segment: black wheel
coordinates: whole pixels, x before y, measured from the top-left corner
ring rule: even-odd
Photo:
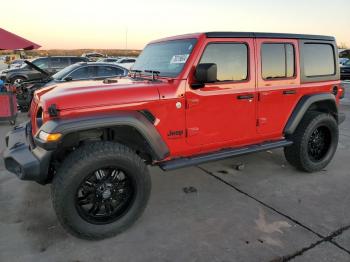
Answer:
[[[19,84],[25,81],[26,79],[23,77],[20,76],[16,76],[12,78],[11,81],[12,84]]]
[[[148,170],[142,159],[136,154],[128,148],[120,144],[109,142],[98,142],[82,146],[68,156],[59,169],[54,177],[52,185],[52,195],[53,205],[59,220],[62,225],[67,231],[80,238],[89,239],[101,239],[113,236],[123,231],[133,224],[141,215],[148,201],[151,188],[151,182]]]
[[[335,153],[338,143],[339,132],[337,123],[334,117],[329,114],[311,111],[305,115],[293,135],[289,137],[293,142],[293,146],[285,147],[284,151],[287,161],[299,169],[308,172],[313,172],[321,170],[331,161]]]

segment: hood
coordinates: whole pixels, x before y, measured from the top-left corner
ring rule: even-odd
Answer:
[[[27,70],[27,68],[13,68],[11,69],[6,69],[1,71],[2,74],[12,73],[21,72],[24,70]]]
[[[54,103],[59,110],[71,110],[85,108],[92,108],[105,107],[126,104],[132,104],[155,100],[159,100],[159,95],[158,88],[169,83],[166,81],[135,80],[130,78],[119,78],[117,83],[106,83],[103,81],[80,81],[54,84],[35,91],[35,100],[39,101],[47,108]]]

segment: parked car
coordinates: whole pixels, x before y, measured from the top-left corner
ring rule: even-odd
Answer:
[[[128,74],[128,70],[124,68],[114,64],[109,63],[91,62],[80,62],[69,66],[63,69],[52,76],[44,79],[40,81],[35,81],[23,82],[17,85],[16,89],[17,91],[17,102],[21,111],[24,112],[28,111],[33,95],[34,91],[42,88],[48,86],[50,86],[64,82],[76,81],[83,80],[99,80],[114,77],[121,76],[125,76]]]
[[[92,62],[99,60],[98,59],[106,57],[106,56],[100,53],[94,52],[89,52],[91,53],[86,53],[82,54],[82,57],[85,57],[89,59],[89,61],[93,61]]]
[[[121,58],[115,63],[121,66],[130,70],[132,66],[133,66],[137,59],[136,58],[126,57],[125,58]]]
[[[347,60],[345,63],[340,66],[340,72],[341,78],[342,80],[346,80],[350,79],[350,60]]]
[[[113,63],[117,63],[118,61],[119,59],[120,61],[120,57],[108,57],[106,58],[101,58],[96,61],[98,62],[102,62]]]
[[[24,81],[28,81],[35,80],[44,79],[54,74],[64,68],[72,64],[79,62],[85,62],[89,60],[83,57],[65,56],[53,56],[51,57],[42,57],[29,61],[25,61],[26,65],[19,68],[4,70],[2,72],[0,79],[8,83],[17,84]]]
[[[349,58],[339,58],[339,64],[342,65],[346,63],[346,62],[350,60]]]
[[[14,69],[19,68],[25,65],[24,61],[26,60],[22,59],[16,59],[9,63],[8,68],[9,69]]]
[[[336,56],[337,45],[334,38],[327,36],[263,33],[210,32],[180,36],[153,41],[145,47],[134,66],[129,78],[118,79],[114,84],[107,81],[66,83],[59,87],[50,86],[37,91],[31,107],[31,121],[17,127],[5,137],[6,148],[3,154],[6,168],[23,180],[33,180],[43,184],[52,183],[53,206],[60,222],[67,231],[80,238],[99,239],[113,236],[127,229],[140,217],[145,208],[151,192],[151,180],[147,165],[158,165],[165,171],[250,153],[282,148],[289,163],[302,171],[311,172],[322,170],[332,159],[337,148],[339,132],[338,125],[344,121],[345,115],[339,111],[338,105],[343,93]]]

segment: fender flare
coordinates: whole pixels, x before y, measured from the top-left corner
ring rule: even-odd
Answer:
[[[144,138],[148,143],[152,152],[152,158],[158,161],[166,158],[169,154],[169,149],[155,127],[147,118],[137,111],[123,111],[110,114],[89,116],[76,118],[64,119],[58,119],[50,120],[43,124],[34,137],[35,144],[47,150],[53,150],[57,148],[59,144],[63,139],[65,135],[75,132],[98,128],[102,128],[120,126],[129,126],[135,128]],[[41,130],[48,133],[62,133],[62,139],[56,143],[46,143],[39,139],[38,135]]]
[[[301,98],[295,107],[291,115],[288,120],[286,125],[284,129],[284,133],[285,135],[289,135],[293,134],[303,117],[312,104],[319,102],[328,101],[332,104],[332,109],[337,121],[338,121],[338,109],[336,104],[336,100],[334,95],[329,93],[321,93],[323,94],[306,95]]]
[[[24,74],[20,73],[12,73],[14,74],[7,75],[6,78],[10,81],[12,82],[13,78],[18,77],[25,78],[23,79],[28,80],[28,76]]]

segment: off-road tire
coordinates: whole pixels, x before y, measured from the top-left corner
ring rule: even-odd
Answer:
[[[62,164],[53,179],[51,190],[53,206],[59,221],[64,228],[70,233],[79,238],[94,240],[107,238],[118,234],[130,227],[141,215],[145,208],[149,198],[151,189],[151,179],[147,167],[142,159],[129,148],[121,144],[110,142],[97,142],[84,145],[69,155]],[[97,224],[89,223],[80,216],[74,203],[77,190],[82,181],[87,177],[90,172],[106,165],[116,165],[127,172],[135,183],[136,191],[133,202],[128,210],[122,216],[112,223],[106,224]]]
[[[336,151],[338,143],[339,136],[339,132],[337,123],[335,118],[330,114],[315,111],[311,111],[306,113],[293,134],[287,138],[293,141],[292,145],[284,148],[284,153],[287,160],[290,164],[294,166],[300,170],[307,172],[314,172],[319,171],[326,167],[332,159]],[[330,140],[328,150],[325,152],[323,157],[317,161],[313,159],[310,156],[308,152],[308,147],[310,138],[314,131],[320,127],[328,129]]]

